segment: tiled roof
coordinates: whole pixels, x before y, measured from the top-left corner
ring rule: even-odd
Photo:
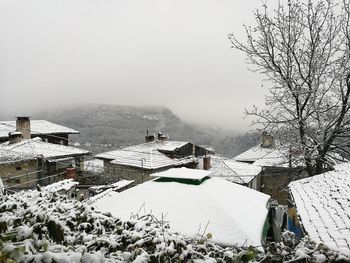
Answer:
[[[155,141],[153,142],[149,142],[127,147],[122,149],[98,154],[95,157],[99,159],[103,159],[112,160],[111,163],[141,168],[148,169],[155,169],[167,167],[173,167],[178,166],[189,163],[198,162],[198,159],[192,156],[180,159],[176,158],[170,158],[160,152],[161,151],[173,151],[184,146],[190,142],[170,141]],[[144,159],[143,164],[142,164],[141,160]]]
[[[260,159],[269,154],[275,150],[275,148],[264,148],[260,146],[262,145],[258,145],[234,157],[234,160],[244,162],[254,162]]]
[[[24,162],[37,159],[36,158],[36,157],[32,155],[28,155],[21,153],[19,153],[3,149],[0,148],[0,164],[7,164]]]
[[[7,143],[0,144],[0,150],[6,151],[6,150],[19,153],[25,155],[41,156],[47,159],[52,159],[66,157],[79,156],[89,154],[89,151],[84,150],[73,147],[43,142],[40,137],[28,140],[23,140],[20,142],[12,144]]]
[[[178,148],[180,148],[189,143],[189,142],[174,141],[170,141],[164,140],[166,141],[158,141],[143,143],[138,145],[130,146],[122,149],[125,150],[135,151],[142,152],[148,152],[151,150],[171,151],[175,151]]]
[[[295,202],[298,214],[307,233],[311,239],[317,242],[322,242],[332,248],[350,255],[350,163],[336,165],[335,171],[328,172],[308,178],[292,182],[289,186]]]
[[[289,150],[284,148],[278,148],[280,149],[276,149],[270,153],[256,161],[252,164],[263,167],[279,167],[288,168],[291,164],[291,167],[295,168],[296,167],[305,167],[305,163],[303,160],[303,155],[299,154],[292,154],[290,157]],[[289,159],[290,159],[291,157],[291,163]]]
[[[289,161],[289,149],[280,145],[278,147],[266,148],[261,147],[261,145],[258,145],[235,157],[234,156],[234,160],[241,162],[250,162],[257,166],[266,167],[275,167],[288,168],[290,164]],[[301,167],[305,166],[305,165],[302,159],[303,156],[299,154],[293,154],[291,161],[292,167]]]
[[[104,158],[106,157],[112,160],[111,163],[141,168],[148,169],[153,170],[151,169],[156,169],[168,167],[173,167],[188,163],[195,162],[197,161],[197,158],[192,157],[180,159],[172,159],[157,151],[151,151],[143,153],[144,152],[138,152],[127,150],[118,150],[106,153],[97,155],[96,158]],[[143,158],[143,162],[141,161]]]
[[[135,153],[145,154],[147,155],[151,152],[154,154],[159,154],[158,150],[170,151],[174,151],[174,150],[183,146],[187,144],[189,142],[169,141],[156,141],[152,142],[149,142],[131,146],[124,148],[120,150],[111,151],[103,153],[97,154],[95,158],[111,160],[115,159],[114,156],[117,156],[118,159],[122,152],[127,153],[125,152],[130,152],[130,154]]]
[[[262,171],[262,167],[251,164],[246,163],[228,159],[221,157],[211,156],[211,166],[210,171],[212,172],[210,176],[216,177],[220,177],[233,182],[241,184],[247,184],[252,180]]]
[[[57,124],[44,120],[30,120],[31,129],[31,133],[35,135],[46,134],[58,134],[62,133],[75,134],[79,134],[79,131]],[[0,138],[7,138],[9,132],[14,132],[16,129],[16,121],[0,121]]]

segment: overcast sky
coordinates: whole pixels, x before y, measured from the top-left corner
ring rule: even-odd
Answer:
[[[244,108],[254,104],[262,105],[264,100],[260,77],[248,71],[243,55],[231,49],[227,34],[232,31],[244,39],[242,23],[251,24],[253,20],[252,10],[260,5],[260,1],[233,0],[42,0],[0,0],[0,81],[1,97],[0,110],[5,113],[16,114],[30,114],[35,110],[48,107],[62,107],[67,104],[93,103],[139,105],[163,105],[169,107],[184,120],[245,130],[249,121],[242,119]]]

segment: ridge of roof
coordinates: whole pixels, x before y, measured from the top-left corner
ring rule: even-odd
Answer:
[[[62,133],[73,134],[79,134],[80,132],[71,128],[45,120],[30,120],[31,128],[31,133],[35,135],[39,135],[58,134]],[[8,137],[8,133],[11,132],[16,131],[16,121],[0,121],[0,138],[6,138]]]

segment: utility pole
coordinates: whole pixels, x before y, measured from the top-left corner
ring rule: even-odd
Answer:
[[[146,158],[143,157],[141,160],[142,174],[142,184],[144,181],[144,162],[146,162]]]

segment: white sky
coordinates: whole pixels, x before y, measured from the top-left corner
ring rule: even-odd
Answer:
[[[242,23],[252,24],[253,18],[252,9],[262,6],[260,1],[234,0],[30,0],[0,0],[0,80],[1,98],[0,111],[11,114],[22,113],[30,114],[34,110],[50,107],[59,107],[69,104],[92,103],[142,105],[163,105],[169,107],[182,118],[188,121],[239,129],[247,128],[249,120],[242,120],[244,108],[255,104],[262,105],[264,100],[262,84],[258,76],[248,71],[243,55],[231,49],[227,34],[232,31],[245,40]]]

